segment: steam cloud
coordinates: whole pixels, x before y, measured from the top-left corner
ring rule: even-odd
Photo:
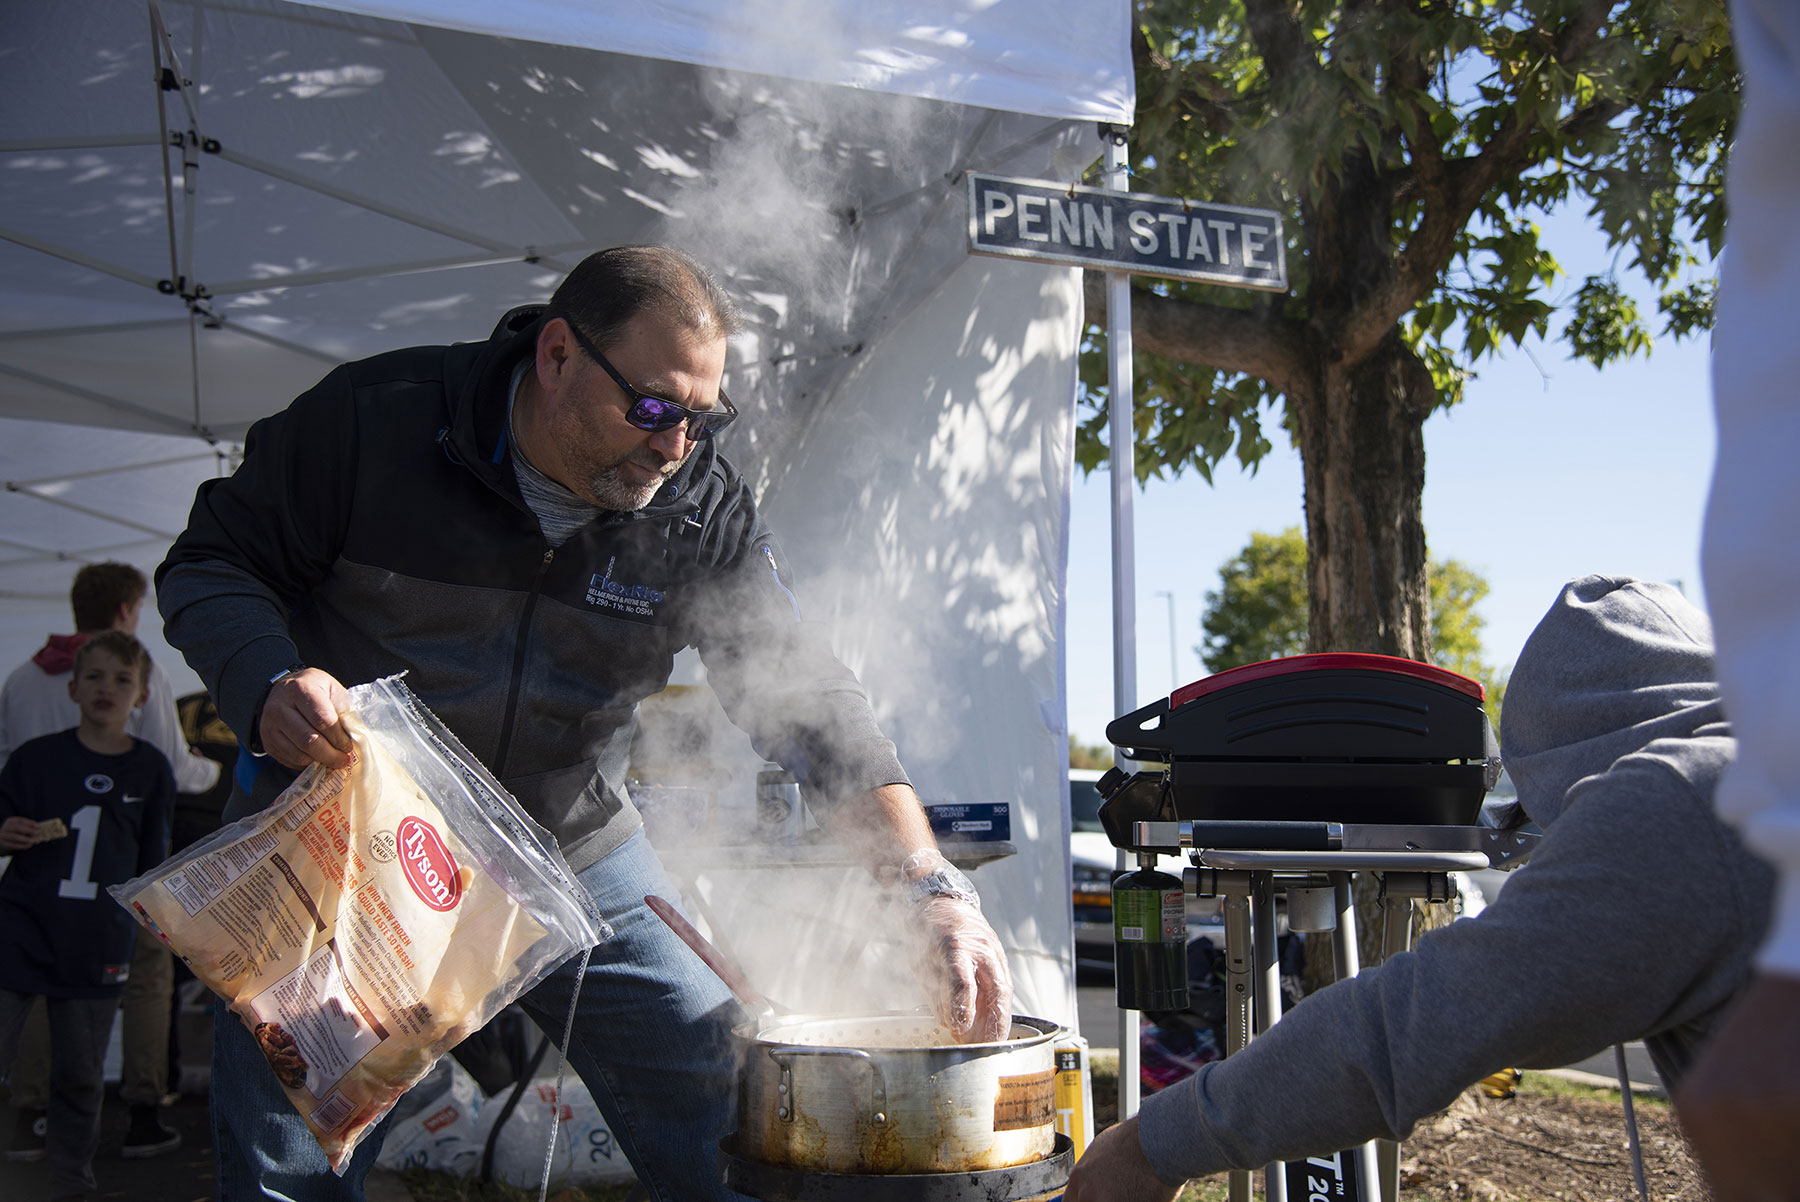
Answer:
[[[942,157],[944,131],[926,128],[932,106],[923,101],[744,76],[708,76],[707,93],[721,137],[702,170],[678,178],[658,238],[680,246],[713,269],[744,307],[749,329],[737,348],[730,388],[756,408],[724,448],[737,464],[765,484],[799,457],[809,405],[756,403],[792,381],[813,347],[840,357],[874,291],[863,286],[865,273],[887,269],[868,252],[858,198],[872,176],[894,180],[902,193],[925,185],[927,161]],[[677,878],[703,885],[689,891],[711,915],[714,937],[773,1001],[804,1012],[875,1012],[926,1006],[929,1000],[912,972],[904,938],[905,916],[863,868],[792,868],[776,872],[724,872],[683,826],[725,826],[724,839],[754,839],[748,794],[760,761],[714,703],[702,702],[711,724],[695,720],[693,698],[683,698],[679,717],[650,704],[632,759],[673,783],[698,782],[692,792],[661,796],[678,813],[646,816],[654,844]],[[916,469],[906,448],[869,445],[870,456],[893,459],[909,477]],[[867,581],[804,590],[807,596],[867,590]],[[703,808],[708,787],[717,789],[723,804],[709,819]],[[865,609],[857,620],[880,623],[882,618]],[[729,767],[731,784],[716,775],[718,765]],[[888,708],[909,703],[888,693]],[[788,682],[770,681],[771,694]]]

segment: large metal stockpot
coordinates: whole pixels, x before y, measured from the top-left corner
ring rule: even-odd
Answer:
[[[868,1174],[944,1172],[1007,1168],[1030,1163],[1051,1154],[1054,1144],[1054,1042],[1061,1028],[1045,1020],[1014,1015],[1008,1040],[959,1046],[931,1016],[896,1013],[852,1016],[796,1015],[741,1026],[735,1030],[743,1051],[736,1151],[749,1159],[816,1172]]]

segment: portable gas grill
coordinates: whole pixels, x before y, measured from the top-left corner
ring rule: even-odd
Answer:
[[[1208,677],[1109,724],[1106,737],[1130,760],[1167,766],[1130,775],[1115,769],[1100,780],[1102,823],[1115,846],[1138,854],[1141,868],[1114,881],[1116,977],[1120,1009],[1166,1011],[1186,1009],[1185,896],[1219,897],[1225,915],[1228,1056],[1281,1018],[1275,895],[1284,890],[1290,930],[1332,933],[1338,979],[1354,976],[1359,967],[1350,875],[1369,871],[1381,881],[1384,957],[1411,947],[1413,901],[1443,902],[1452,898],[1451,871],[1518,866],[1534,849],[1538,836],[1479,825],[1483,798],[1500,774],[1498,749],[1485,714],[1480,683],[1412,660],[1365,654],[1316,654],[1247,665]],[[1396,1196],[1397,1148],[1383,1143],[1378,1173],[1378,1146],[1265,1170],[1267,1202],[1285,1202],[1290,1174],[1300,1199],[1320,1191],[1307,1180],[1326,1178],[1336,1202]],[[1155,871],[1155,854],[1186,850],[1192,860],[1180,879]],[[1232,1202],[1249,1202],[1250,1173],[1230,1174]]]

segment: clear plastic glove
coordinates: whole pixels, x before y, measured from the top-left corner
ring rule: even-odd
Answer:
[[[949,896],[929,896],[912,905],[913,965],[932,996],[934,1013],[960,1044],[1006,1040],[1010,1031],[1013,987],[1006,956],[1000,940],[974,903]]]

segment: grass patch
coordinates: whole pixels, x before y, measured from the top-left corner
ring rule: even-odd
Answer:
[[[1519,1089],[1520,1094],[1575,1098],[1592,1098],[1606,1100],[1616,1104],[1620,1102],[1621,1092],[1616,1086],[1598,1086],[1570,1080],[1544,1073],[1525,1070]],[[1640,1091],[1633,1091],[1634,1105],[1641,1108],[1670,1109],[1671,1103],[1666,1096]]]

